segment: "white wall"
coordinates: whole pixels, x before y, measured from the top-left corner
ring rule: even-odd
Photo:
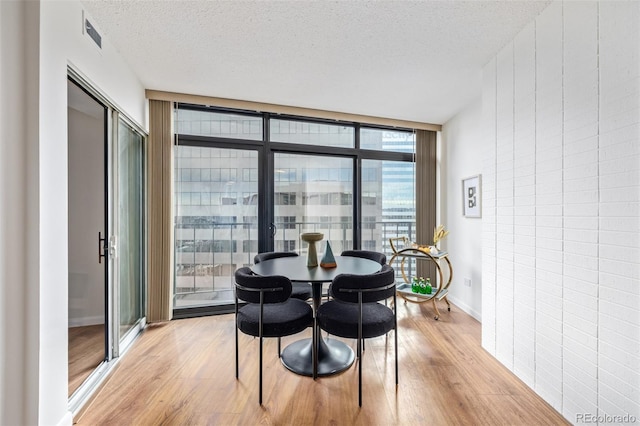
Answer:
[[[0,424],[37,424],[37,410],[28,411],[26,407],[37,407],[38,355],[32,350],[37,347],[39,335],[37,331],[39,295],[37,278],[33,271],[38,265],[36,212],[37,208],[37,182],[38,178],[37,155],[38,134],[37,127],[39,114],[37,104],[39,18],[36,4],[27,2],[0,2],[0,100],[0,141],[2,154],[0,158],[0,236],[0,341]],[[25,32],[25,27],[32,29]]]
[[[2,149],[0,191],[2,218],[0,229],[0,272],[2,279],[0,298],[3,320],[0,329],[0,360],[2,391],[0,410],[0,424],[71,424],[71,416],[67,409],[68,370],[67,365],[67,282],[68,278],[67,207],[67,66],[71,64],[133,119],[146,128],[146,106],[143,87],[105,38],[101,52],[82,34],[81,5],[76,1],[20,1],[16,2],[0,2],[0,34],[2,69],[0,76],[2,95]]]
[[[448,122],[443,125],[441,136],[441,204],[440,221],[450,232],[443,242],[441,247],[449,252],[454,274],[448,297],[453,303],[477,319],[481,321],[481,291],[482,285],[481,240],[482,222],[481,218],[468,218],[463,216],[462,180],[481,173],[483,155],[482,133],[482,101],[478,99]],[[466,278],[472,282],[470,288],[464,285]]]
[[[585,423],[585,415],[616,416],[632,415],[640,422],[640,156],[640,2],[591,2],[559,1],[551,4],[485,67],[483,81],[483,149],[486,153],[483,169],[482,292],[483,346],[573,423]]]
[[[68,241],[69,247],[68,321],[69,327],[105,324],[105,261],[99,263],[97,257],[97,246],[98,232],[102,232],[103,239],[105,234],[104,215],[105,202],[104,185],[104,116],[96,117],[68,107],[69,127],[68,134],[69,164],[68,171],[69,187],[69,237]]]

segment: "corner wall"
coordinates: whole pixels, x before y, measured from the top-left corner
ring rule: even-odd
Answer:
[[[38,104],[39,116],[37,156],[39,160],[38,169],[38,210],[33,213],[35,222],[31,227],[37,231],[38,266],[33,269],[38,283],[39,301],[39,322],[29,329],[28,334],[38,334],[38,348],[33,348],[38,357],[37,415],[39,424],[70,424],[72,419],[68,407],[68,191],[67,67],[71,66],[131,118],[146,129],[146,103],[143,86],[106,37],[103,37],[102,49],[98,49],[91,39],[83,33],[82,4],[78,1],[55,1],[41,0],[38,4],[40,24],[39,53],[39,83]],[[27,407],[29,413],[35,407]],[[97,22],[91,21],[100,30]]]
[[[549,6],[485,67],[483,79],[484,150],[487,154],[483,169],[482,296],[482,332],[484,347],[572,422],[623,423],[625,415],[640,419],[640,219],[640,2],[594,2],[556,1]]]
[[[482,286],[481,238],[482,232],[482,219],[463,217],[463,208],[462,180],[481,173],[484,155],[482,140],[482,104],[480,98],[443,125],[441,135],[441,200],[440,205],[446,207],[440,211],[440,221],[450,232],[440,247],[448,251],[453,270],[453,280],[449,289],[448,299],[461,309],[480,321],[482,316],[481,292]],[[464,286],[466,279],[470,280],[471,287]]]
[[[0,375],[0,424],[72,424],[72,419],[68,407],[68,300],[68,257],[67,90],[67,67],[71,65],[132,118],[146,128],[146,101],[142,85],[108,41],[103,39],[103,49],[98,51],[92,41],[82,33],[82,4],[78,1],[22,1],[0,2],[0,56],[2,63],[0,87],[3,103],[0,110],[0,130],[2,149],[0,160],[0,272]]]
[[[25,406],[33,406],[37,401],[30,390],[36,387],[37,379],[29,373],[32,368],[37,376],[37,362],[35,366],[28,349],[37,339],[37,335],[26,337],[29,327],[26,312],[31,303],[37,303],[37,288],[29,277],[29,266],[37,265],[37,259],[28,259],[30,221],[28,215],[28,194],[32,192],[28,177],[37,172],[37,166],[28,164],[38,140],[26,131],[29,123],[37,122],[37,112],[29,108],[34,102],[34,94],[26,88],[37,86],[37,77],[30,66],[33,58],[37,58],[38,32],[37,18],[26,2],[0,2],[0,100],[0,170],[0,424],[37,424],[37,412],[26,413]],[[32,31],[24,33],[24,23],[35,24]]]

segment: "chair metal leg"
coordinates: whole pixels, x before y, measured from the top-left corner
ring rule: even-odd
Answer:
[[[359,381],[358,385],[359,399],[359,407],[362,407],[362,364],[363,360],[362,357],[358,360],[359,372]]]
[[[393,300],[394,312],[393,310],[394,316],[394,337],[395,343],[394,341],[395,351],[395,371],[396,381],[396,385],[397,387],[399,382],[398,379],[398,330],[397,321],[396,300],[396,296],[394,292]]]
[[[363,307],[362,294],[360,291],[358,294],[359,313],[358,328],[358,349],[359,357],[358,361],[359,373],[359,381],[358,385],[359,399],[359,407],[362,407],[362,367],[363,357],[361,356],[364,345],[363,328],[362,329],[363,317]],[[362,350],[360,349],[362,345]]]
[[[260,357],[259,376],[259,404],[262,405],[262,399],[263,377],[263,338],[264,337],[260,336],[260,354],[259,359]]]
[[[278,336],[277,341],[277,346],[278,356],[280,359],[281,355],[281,338],[282,337]]]
[[[239,376],[239,359],[238,350],[239,352],[238,345],[238,329],[236,324],[235,331],[235,376],[237,380]]]
[[[236,296],[235,301],[235,306],[234,323],[235,333],[235,369],[236,379],[238,379],[239,375],[239,358],[238,351],[239,351],[238,347],[239,343],[238,338],[238,300]]]
[[[264,294],[262,291],[260,294],[260,302],[259,325],[259,351],[260,349],[259,360],[260,363],[259,368],[259,404],[262,405],[262,400],[263,378],[263,329],[264,307]]]
[[[397,327],[394,331],[395,339],[395,370],[396,386],[397,386],[399,382],[398,379],[398,348],[397,331]]]

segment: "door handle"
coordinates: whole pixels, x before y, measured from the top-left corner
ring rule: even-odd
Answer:
[[[273,223],[271,223],[271,230],[272,230],[271,235],[272,239],[275,235],[277,230],[277,226]]]
[[[108,248],[106,244],[106,239],[101,237],[101,233],[99,230],[98,247],[98,260],[100,264],[102,259],[102,258],[106,256],[106,251]]]
[[[109,240],[108,244],[105,244],[105,251],[109,250],[108,251],[109,255],[111,258],[115,258],[117,254],[117,250],[116,237],[117,236],[113,235],[109,238]]]

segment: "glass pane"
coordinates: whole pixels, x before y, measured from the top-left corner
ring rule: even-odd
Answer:
[[[142,159],[143,147],[143,139],[141,135],[120,120],[118,132],[118,235],[117,245],[119,265],[120,321],[120,339],[142,316],[143,292],[143,184],[143,163]]]
[[[70,107],[68,111],[68,182],[68,300],[68,397],[78,390],[81,394],[89,385],[83,386],[84,382],[109,355],[105,340],[107,325],[105,321],[105,274],[106,260],[96,261],[96,247],[98,232],[105,235],[105,131],[107,127],[105,116],[106,108],[88,95],[73,82],[68,80],[68,100]],[[11,320],[5,316],[4,323],[8,327]]]
[[[233,273],[238,268],[252,263],[258,247],[258,185],[257,178],[258,152],[216,148],[175,146],[175,203],[175,273],[174,308],[210,305],[234,304],[233,291]]]
[[[360,148],[364,149],[411,153],[415,153],[415,133],[412,132],[362,128],[360,131]]]
[[[228,113],[222,113],[210,111],[203,111],[184,109],[176,109],[175,130],[176,134],[203,136],[251,140],[262,140],[263,136],[262,131],[262,117]]]
[[[401,236],[406,236],[415,241],[416,232],[415,199],[415,163],[405,162],[370,160],[362,160],[362,248],[388,254],[392,252],[389,243],[389,238]],[[406,273],[415,271],[415,259],[407,258]]]
[[[353,127],[341,125],[323,124],[309,122],[288,120],[270,119],[270,140],[276,142],[280,142],[300,144],[352,148],[355,146],[355,131]]]
[[[325,241],[330,241],[334,254],[340,254],[343,250],[353,248],[353,159],[287,154],[276,154],[274,162],[275,171],[274,210],[275,223],[277,230],[274,239],[276,251],[295,251],[306,254],[306,244],[299,239],[302,232],[323,232],[324,240],[318,247],[319,255],[324,251]]]

